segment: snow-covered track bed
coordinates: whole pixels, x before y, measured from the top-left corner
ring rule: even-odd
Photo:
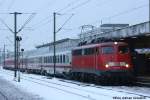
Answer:
[[[118,91],[116,92],[121,92],[129,94],[133,94],[138,96],[142,96],[145,97],[150,98],[150,95],[146,94],[148,95],[146,95],[142,93],[139,93],[142,91],[140,90],[147,89],[147,91],[149,91],[149,92],[144,92],[147,93],[149,93],[150,92],[150,91],[150,88],[135,86],[101,86],[93,84],[80,82],[76,81],[61,79],[60,80],[60,81],[70,83],[75,84],[79,86],[86,87],[91,87],[103,89],[107,90],[116,91],[114,92]]]
[[[9,100],[8,97],[4,94],[6,93],[4,93],[0,91],[0,100]]]
[[[48,88],[57,90],[61,92],[73,95],[78,96],[85,99],[92,100],[97,100],[97,98],[110,98],[110,100],[112,100],[115,96],[120,97],[126,96],[129,97],[142,97],[147,99],[148,100],[150,99],[150,95],[142,93],[139,93],[135,91],[131,91],[131,89],[126,89],[131,87],[123,86],[107,86],[102,86],[91,84],[85,83],[69,80],[62,79],[56,78],[47,79],[47,77],[38,75],[26,74],[21,74],[21,80],[25,80],[28,81],[44,86]],[[7,72],[8,73],[4,72],[5,74],[13,76],[13,73],[9,71]]]
[[[89,100],[94,100],[96,99],[92,98],[93,96],[94,94],[94,97],[97,96],[95,97],[99,96],[103,96],[112,98],[112,96],[107,94],[100,93],[92,91],[86,90],[80,88],[72,87],[68,85],[66,85],[60,84],[56,82],[52,82],[48,81],[50,79],[46,80],[40,79],[41,78],[30,77],[26,75],[22,75],[21,78],[21,79],[25,80],[38,84],[45,86],[49,88],[52,88],[66,93],[78,96]],[[11,73],[7,73],[7,75],[13,76],[13,74]],[[82,95],[85,94],[87,95]],[[85,93],[82,93],[83,92]],[[91,96],[92,94],[92,97]]]

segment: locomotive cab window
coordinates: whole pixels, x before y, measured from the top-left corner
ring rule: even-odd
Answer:
[[[84,49],[84,55],[90,55],[94,54],[94,48],[86,48],[88,49]]]
[[[113,46],[104,46],[106,47],[102,47],[102,54],[112,54],[116,51],[115,50]]]
[[[82,49],[78,50],[75,50],[72,52],[74,56],[82,55]]]
[[[119,46],[118,48],[118,52],[121,54],[125,54],[129,52],[129,50],[128,46]]]

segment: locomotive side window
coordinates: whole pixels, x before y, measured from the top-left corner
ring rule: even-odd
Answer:
[[[111,54],[115,52],[115,50],[113,46],[104,46],[106,47],[102,47],[102,54]]]
[[[120,46],[118,47],[118,51],[120,54],[124,54],[129,52],[129,50],[128,46]]]

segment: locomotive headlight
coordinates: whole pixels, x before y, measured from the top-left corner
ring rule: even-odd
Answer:
[[[124,65],[126,66],[127,69],[129,66],[129,64]]]
[[[115,45],[119,44],[117,43],[119,42],[114,42]]]
[[[110,66],[107,64],[104,66],[107,68]]]

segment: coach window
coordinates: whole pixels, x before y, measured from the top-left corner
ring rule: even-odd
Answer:
[[[54,62],[53,61],[53,57],[51,56],[50,55],[51,61],[50,63]]]
[[[59,54],[57,57],[57,63],[59,63]]]
[[[46,63],[48,63],[48,55],[46,58]]]
[[[49,56],[49,63],[51,63],[51,56]]]
[[[55,56],[55,63],[57,63],[57,56]]]
[[[59,55],[56,57],[58,58],[58,62],[56,63],[59,63],[60,62]]]
[[[55,60],[56,58],[55,62],[57,63],[58,61],[57,57],[58,59],[57,55],[56,57]]]
[[[52,56],[52,63],[54,63],[54,56]]]
[[[66,56],[66,62],[65,63],[69,62],[68,61],[68,56]]]
[[[49,63],[49,55],[47,58],[47,63]]]
[[[46,56],[45,58],[45,64],[47,61]]]
[[[47,57],[45,57],[45,63],[47,63]]]
[[[63,63],[65,63],[65,55],[63,55]]]
[[[106,47],[102,47],[102,54],[111,54],[115,52],[114,47],[112,46],[104,46]]]
[[[62,55],[60,55],[60,63],[62,63]]]
[[[49,61],[49,57],[47,55],[47,64]]]
[[[50,64],[52,60],[50,55],[50,62],[49,62]]]
[[[40,63],[42,63],[42,57],[40,57]]]
[[[43,61],[45,64],[45,57],[43,57]]]
[[[50,56],[48,56],[48,63],[50,63]]]
[[[45,57],[43,57],[43,63],[45,63]]]
[[[47,64],[48,62],[48,56],[45,58],[47,58],[46,61]]]
[[[47,57],[45,57],[45,64],[47,61]]]
[[[48,60],[50,60],[48,55],[47,60],[48,58],[47,63],[51,62]]]
[[[66,56],[66,63],[70,62],[69,61],[69,56]]]
[[[54,56],[52,56],[52,64],[54,61]]]

